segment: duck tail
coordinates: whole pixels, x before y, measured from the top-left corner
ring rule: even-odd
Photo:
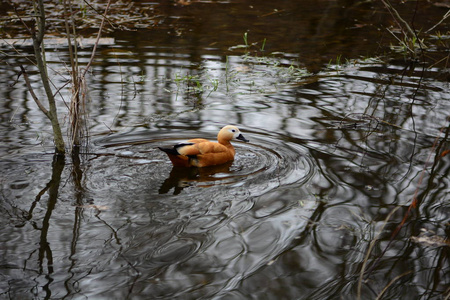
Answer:
[[[176,148],[175,147],[169,148],[156,147],[159,149],[164,152],[168,154],[175,155],[179,155],[179,154]]]
[[[176,148],[177,147],[170,148],[166,148],[158,147],[158,149],[159,149],[167,154],[174,167],[191,167],[190,163],[191,159],[189,157],[185,156],[179,154]]]

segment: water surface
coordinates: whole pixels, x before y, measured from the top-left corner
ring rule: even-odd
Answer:
[[[0,198],[1,230],[0,293],[4,299],[358,299],[445,299],[449,292],[448,230],[449,220],[449,145],[449,94],[448,67],[440,59],[448,54],[448,37],[425,62],[391,52],[390,45],[397,42],[385,28],[396,29],[391,15],[378,3],[346,1],[286,1],[281,3],[241,1],[162,2],[158,3],[136,2],[129,12],[136,16],[146,12],[150,17],[132,22],[134,31],[109,30],[104,36],[115,37],[115,45],[101,46],[88,79],[89,95],[87,125],[90,146],[81,148],[81,155],[63,160],[54,159],[50,125],[36,106],[21,79],[14,84],[21,63],[27,67],[34,88],[41,88],[38,75],[27,59],[6,46],[2,54],[0,128],[0,164],[2,168]],[[219,129],[229,123],[237,125],[250,143],[235,142],[237,155],[233,163],[204,169],[175,169],[158,147],[198,137],[214,140]],[[65,47],[47,50],[54,86],[65,85],[67,52]],[[421,4],[414,25],[429,30],[447,11],[436,3]],[[413,18],[413,2],[395,6],[406,20]],[[62,124],[67,127],[66,104],[58,100]],[[91,49],[87,47],[79,50],[82,63],[88,63]],[[32,56],[31,48],[21,47],[20,52]],[[11,30],[21,38],[22,32],[10,24]],[[445,23],[437,28],[443,32],[449,29]],[[60,90],[67,100],[69,89]],[[247,48],[242,37],[247,31]],[[414,198],[416,206],[408,213]]]

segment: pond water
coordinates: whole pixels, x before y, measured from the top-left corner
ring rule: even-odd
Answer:
[[[0,223],[0,297],[7,299],[448,299],[450,295],[449,237],[450,221],[450,195],[449,114],[448,23],[443,22],[427,36],[427,57],[417,54],[416,61],[399,52],[398,42],[387,29],[401,37],[392,15],[381,3],[350,1],[241,1],[136,2],[126,7],[131,15],[114,20],[116,27],[123,18],[134,31],[111,30],[103,34],[116,40],[111,46],[100,46],[87,81],[90,102],[86,103],[88,140],[78,156],[54,157],[50,123],[35,105],[22,79],[16,80],[22,64],[27,67],[32,85],[41,96],[39,76],[31,64],[32,48],[2,46],[0,129]],[[214,140],[219,129],[226,124],[236,124],[250,143],[235,142],[236,156],[232,163],[208,168],[174,168],[159,147],[198,137]],[[395,3],[399,14],[423,32],[439,22],[449,9],[443,3],[423,2],[414,15],[415,3]],[[65,101],[69,102],[67,48],[51,46],[47,51],[50,75]],[[66,102],[57,100],[63,126],[68,126]],[[80,62],[85,65],[90,60],[91,46],[79,49]],[[2,24],[19,38],[25,35],[10,23]]]

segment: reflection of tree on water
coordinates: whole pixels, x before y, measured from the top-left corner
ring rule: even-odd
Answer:
[[[191,183],[196,182],[212,182],[218,180],[214,175],[218,173],[230,173],[230,168],[234,161],[231,161],[221,165],[200,168],[192,167],[188,168],[184,167],[173,167],[168,178],[164,181],[159,190],[159,194],[165,194],[169,192],[173,187],[174,189],[173,195],[177,195],[186,187],[190,186]]]
[[[73,258],[76,254],[77,245],[79,240],[81,221],[83,216],[84,206],[83,207],[84,190],[82,186],[83,170],[81,169],[80,152],[80,147],[74,147],[72,151],[72,164],[73,162],[71,173],[75,189],[75,203],[76,205],[74,213],[75,217],[74,218],[73,232],[71,244],[69,260],[71,261],[70,266],[66,272],[71,275],[65,280],[65,285],[68,294],[74,294],[76,290],[73,283],[70,283],[76,274],[73,270],[76,266],[76,259]]]
[[[48,234],[50,226],[50,219],[57,201],[62,172],[65,166],[64,156],[55,155],[52,164],[52,175],[51,179],[44,188],[38,194],[33,202],[29,212],[28,219],[31,219],[34,208],[44,194],[48,191],[48,203],[46,212],[43,219],[41,229],[34,223],[34,228],[41,231],[39,244],[38,259],[39,268],[38,275],[44,275],[44,260],[47,259],[47,275],[53,274],[53,255],[52,250],[48,241]],[[49,286],[53,280],[51,277],[47,277],[49,281],[42,287],[46,292],[46,298],[51,297],[51,293]],[[26,260],[24,268],[26,268]]]
[[[43,189],[39,192],[26,215],[26,220],[31,220],[33,216],[33,211],[44,195],[48,192],[48,201],[47,210],[43,218],[41,228],[33,221],[33,227],[41,232],[38,253],[38,276],[44,275],[48,281],[42,288],[46,294],[46,298],[50,298],[52,293],[49,285],[55,280],[49,275],[54,273],[54,269],[53,252],[50,244],[48,240],[48,236],[50,229],[50,220],[58,199],[61,176],[65,166],[65,156],[55,155],[52,164],[52,175],[51,179]],[[80,226],[83,215],[84,208],[83,201],[85,197],[84,190],[82,186],[83,171],[81,167],[79,148],[77,147],[72,150],[72,166],[71,175],[73,180],[73,184],[75,188],[75,216],[71,246],[70,257],[76,255],[77,244],[79,239]],[[68,293],[74,293],[75,288],[70,281],[77,274],[73,270],[76,264],[76,260],[71,259],[71,264],[67,271],[71,274],[65,282]],[[33,251],[25,262],[25,269],[27,263],[35,252]],[[44,268],[45,258],[47,261],[47,273]]]

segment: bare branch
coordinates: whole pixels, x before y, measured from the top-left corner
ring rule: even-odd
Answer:
[[[424,32],[427,33],[428,33],[433,30],[438,26],[446,19],[449,17],[450,17],[450,8],[440,21],[433,26],[429,29],[426,31]]]
[[[45,50],[42,46],[45,30],[45,13],[43,0],[35,0],[33,2],[37,14],[36,18],[38,27],[37,30],[37,34],[32,33],[33,45],[37,66],[48,101],[49,108],[46,115],[50,120],[52,125],[55,149],[58,154],[65,155],[65,146],[58,118],[56,103],[50,84],[50,80],[47,71],[47,65],[45,59]]]
[[[91,57],[82,75],[84,78],[91,65],[94,59],[94,58],[98,45],[104,25],[106,17],[105,16],[107,15],[111,2],[111,0],[108,0],[107,6],[105,10],[99,30],[97,35],[97,39],[93,49],[92,52]]]
[[[34,91],[31,86],[28,76],[28,75],[25,69],[22,65],[20,65],[21,71],[23,75],[26,85],[33,99],[41,111],[49,118],[50,118],[49,112],[48,111],[43,105],[38,98],[34,92]]]

